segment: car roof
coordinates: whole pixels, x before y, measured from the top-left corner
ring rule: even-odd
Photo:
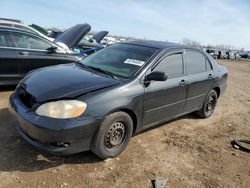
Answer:
[[[0,29],[2,30],[6,30],[17,31],[24,32],[30,34],[37,35],[33,32],[30,32],[24,29],[12,27],[10,26],[1,26],[0,24]]]
[[[16,23],[24,23],[22,22],[24,21],[15,19],[7,18],[0,18],[0,21],[12,22],[13,24],[13,22]]]
[[[0,18],[0,24],[8,24],[13,25],[26,26],[22,23],[8,20],[4,20]]]
[[[187,46],[180,44],[168,42],[159,41],[149,40],[136,40],[127,42],[125,43],[130,44],[145,46],[159,49],[174,48],[174,47],[181,48],[190,48],[190,46]]]

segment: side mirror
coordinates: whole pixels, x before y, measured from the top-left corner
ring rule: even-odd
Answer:
[[[166,81],[168,77],[166,73],[158,71],[153,71],[155,72],[152,72],[146,76],[146,81],[153,81],[151,80],[156,81]]]
[[[47,52],[50,53],[55,53],[57,49],[57,47],[53,45],[51,47],[47,48]]]

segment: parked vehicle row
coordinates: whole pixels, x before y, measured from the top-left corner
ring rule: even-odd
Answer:
[[[220,50],[216,50],[206,49],[205,51],[211,55],[214,59],[222,59],[237,60],[240,58],[244,58],[243,57],[241,53],[237,51],[234,51],[230,50],[232,51]]]

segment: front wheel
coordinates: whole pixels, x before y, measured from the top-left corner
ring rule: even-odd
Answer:
[[[124,112],[119,111],[114,113],[113,113],[105,117],[99,129],[96,133],[92,141],[91,148],[92,152],[96,154],[98,156],[103,159],[114,157],[120,154],[126,147],[132,135],[133,129],[133,122],[131,118],[128,114]]]
[[[208,95],[206,98],[206,99],[202,107],[197,113],[197,115],[198,115],[203,118],[207,118],[211,116],[214,111],[215,107],[216,107],[217,101],[218,96],[216,91],[214,90],[212,90]]]

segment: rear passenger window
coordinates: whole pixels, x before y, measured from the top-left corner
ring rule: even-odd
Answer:
[[[182,53],[175,53],[177,54],[173,54],[166,57],[158,64],[154,70],[157,71],[161,71],[167,73],[168,77],[169,78],[173,78],[181,76],[183,73],[183,68]]]
[[[0,47],[13,47],[10,35],[11,34],[7,31],[0,31]]]
[[[191,74],[200,73],[206,71],[206,61],[204,55],[203,55],[200,53],[199,52],[186,50],[185,52],[186,64],[186,70],[187,74]]]
[[[50,47],[51,47],[51,44],[48,42],[37,37],[30,35],[24,33],[12,32],[12,35],[16,44],[17,47],[20,48],[34,49],[45,50]]]

